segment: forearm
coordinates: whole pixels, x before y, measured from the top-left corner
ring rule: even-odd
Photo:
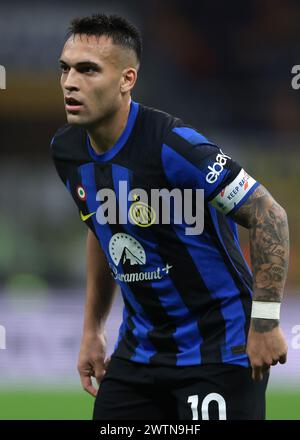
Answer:
[[[263,194],[262,197],[257,199],[256,208],[252,215],[252,220],[250,230],[250,248],[251,260],[253,271],[253,301],[281,303],[283,296],[288,267],[289,251],[289,234],[287,216],[283,208],[272,199]],[[261,319],[253,318],[252,323],[256,331],[266,331],[270,330],[278,325],[279,321],[275,319]]]
[[[252,369],[252,379],[257,380],[262,380],[265,372],[269,370],[270,366],[278,363],[285,363],[287,358],[287,345],[279,324],[280,309],[288,267],[289,251],[289,237],[287,217],[284,209],[277,203],[269,192],[260,184],[248,198],[231,216],[234,221],[249,230],[251,260],[253,271],[253,296],[250,325],[247,337],[247,346],[246,350]]]
[[[86,290],[86,296],[84,316],[84,324],[83,329],[84,333],[94,333],[98,331],[102,331],[104,327],[106,321],[109,314],[114,300],[115,294],[115,285],[107,282],[103,280],[98,284],[91,284]]]
[[[94,234],[89,229],[87,239],[87,278],[86,297],[84,317],[84,334],[102,331],[112,306],[116,291],[115,287],[115,283],[112,277],[104,254]]]
[[[284,210],[261,184],[253,193],[246,202],[233,216],[234,220],[241,225],[249,229],[250,247],[251,262],[253,271],[253,301],[262,302],[266,302],[281,303],[283,296],[284,286],[287,274],[289,254],[289,236],[287,216]],[[251,323],[255,331],[262,332],[268,331],[278,325],[278,319],[264,319],[252,318]]]

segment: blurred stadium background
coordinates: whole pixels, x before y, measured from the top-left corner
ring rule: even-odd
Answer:
[[[142,31],[144,39],[144,59],[133,99],[176,115],[196,127],[244,165],[248,172],[262,182],[286,209],[289,216],[291,239],[291,261],[282,315],[283,327],[289,346],[288,364],[272,368],[268,397],[268,419],[300,419],[300,288],[299,178],[300,92],[291,88],[291,67],[300,63],[300,3],[296,0],[246,0],[242,2],[207,0],[166,0],[83,1],[19,2],[2,0],[0,7],[0,64],[7,68],[7,90],[0,92],[0,211],[0,333],[5,336],[0,345],[0,419],[80,419],[91,418],[93,398],[81,390],[76,364],[81,334],[85,284],[85,246],[86,230],[69,195],[59,180],[50,159],[49,144],[56,129],[66,122],[59,84],[58,59],[70,18],[101,11],[123,15],[134,22]],[[108,351],[112,350],[120,324],[122,301],[118,296],[107,325]],[[248,256],[247,233],[240,231],[244,253]]]

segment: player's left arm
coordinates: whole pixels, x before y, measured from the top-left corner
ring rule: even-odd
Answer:
[[[253,274],[253,300],[250,326],[247,345],[247,351],[253,371],[253,378],[260,381],[264,372],[272,365],[286,362],[287,350],[287,345],[279,325],[279,315],[288,268],[289,252],[289,235],[287,215],[284,209],[277,203],[269,192],[260,184],[245,202],[231,216],[237,223],[249,229],[250,251]]]
[[[244,169],[216,145],[207,140],[201,133],[189,127],[177,126],[167,133],[162,146],[161,158],[164,171],[167,179],[173,188],[199,188],[204,189],[205,200],[222,214],[230,216],[239,224],[249,229],[252,266],[253,266],[254,288],[251,323],[248,337],[247,350],[253,370],[253,377],[261,380],[263,371],[278,362],[286,362],[287,346],[279,326],[279,312],[288,266],[288,256],[289,252],[287,216],[284,210],[274,199],[264,187],[246,173]]]

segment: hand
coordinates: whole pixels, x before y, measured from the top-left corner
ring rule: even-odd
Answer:
[[[269,325],[265,325],[267,320],[255,318],[251,320],[251,323],[248,335],[247,347],[246,351],[249,357],[252,369],[252,379],[259,381],[263,379],[263,374],[269,371],[271,365],[273,366],[278,363],[285,364],[287,357],[287,345],[283,334],[279,326],[273,328]]]
[[[93,396],[96,397],[98,390],[93,385],[91,377],[95,377],[98,384],[99,385],[105,373],[110,360],[110,358],[105,359],[106,353],[106,336],[104,331],[98,333],[84,334],[82,338],[77,367],[80,377],[81,383],[85,391],[86,391]]]

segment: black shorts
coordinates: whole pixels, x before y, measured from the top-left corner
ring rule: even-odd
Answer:
[[[237,420],[265,420],[265,395],[269,374],[265,374],[262,382],[256,382],[252,380],[250,368],[226,364],[214,364],[191,366],[168,367],[153,365],[147,365],[113,357],[101,382],[95,402],[93,416],[93,420],[216,420],[220,419]]]

